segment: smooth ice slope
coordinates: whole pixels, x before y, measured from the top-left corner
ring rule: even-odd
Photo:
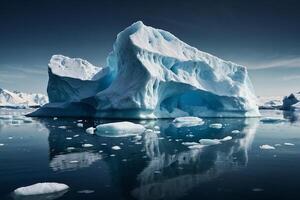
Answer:
[[[92,76],[77,76],[79,70],[74,68],[82,67],[82,64],[70,64],[62,61],[64,57],[55,55],[51,60],[49,66],[49,78],[48,91],[50,102],[62,102],[59,104],[51,104],[32,114],[34,116],[45,116],[49,115],[62,116],[88,116],[106,118],[169,118],[185,116],[208,117],[251,117],[259,115],[256,99],[246,68],[228,61],[225,61],[207,53],[198,50],[181,41],[169,32],[147,26],[140,21],[133,24],[118,34],[113,50],[108,56],[106,72],[97,79]],[[69,66],[76,71],[76,76],[71,72],[60,68],[56,71],[57,66]],[[88,64],[85,68],[91,68]],[[51,63],[55,63],[54,68]]]

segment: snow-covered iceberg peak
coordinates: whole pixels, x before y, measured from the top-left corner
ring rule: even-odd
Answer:
[[[147,26],[140,21],[135,23],[118,34],[113,50],[108,57],[107,64],[115,74],[114,82],[105,90],[98,93],[96,97],[97,107],[97,111],[108,110],[130,110],[130,116],[135,112],[138,119],[146,113],[147,117],[174,117],[186,115],[199,116],[255,116],[259,115],[255,95],[245,67],[223,60],[204,52],[198,50],[181,41],[169,32]],[[123,117],[123,115],[118,112],[118,117]],[[103,116],[101,111],[98,116]],[[124,113],[124,117],[129,114]]]
[[[185,116],[208,117],[250,117],[259,115],[257,101],[246,68],[231,62],[226,61],[192,47],[177,38],[169,32],[147,26],[140,21],[133,24],[118,34],[117,38],[113,46],[113,50],[107,58],[107,66],[97,73],[94,67],[80,60],[75,61],[57,56],[51,59],[49,74],[48,93],[50,102],[60,102],[59,106],[50,103],[33,115],[61,115],[76,116],[82,113],[93,117],[112,118],[169,118]],[[80,106],[81,111],[74,114],[74,105]],[[70,71],[68,65],[72,66]],[[101,76],[97,76],[100,72]]]
[[[59,75],[63,77],[68,77],[83,80],[91,80],[96,79],[95,75],[101,71],[103,69],[101,67],[97,67],[93,65],[87,61],[79,58],[70,58],[66,56],[60,55],[53,55],[49,63],[49,68],[53,74]]]
[[[87,61],[79,58],[70,58],[66,56],[60,55],[53,55],[48,65],[49,80],[47,90],[50,102],[73,102],[79,101],[84,98],[90,97],[94,95],[98,92],[107,87],[110,82],[107,75],[109,69],[107,68],[96,67]]]

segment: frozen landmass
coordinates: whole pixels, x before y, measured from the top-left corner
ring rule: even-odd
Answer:
[[[5,89],[1,89],[0,87],[0,107],[16,108],[20,108],[37,107],[41,106],[47,103],[48,102],[48,98],[46,95],[40,94],[30,93],[26,93],[15,91],[12,92]]]
[[[50,182],[45,182],[43,183],[39,183],[32,185],[24,187],[21,187],[15,190],[14,191],[14,195],[19,196],[23,196],[40,195],[45,194],[56,193],[64,191],[69,189],[69,185],[68,187],[66,184]]]
[[[293,94],[293,93],[288,96],[285,96],[283,100],[283,104],[282,109],[285,110],[293,110],[298,108],[294,106],[298,106],[296,104],[300,102],[300,92],[298,93]],[[298,105],[299,107],[299,104]]]
[[[248,117],[259,116],[257,102],[248,73],[245,67],[216,57],[210,54],[201,51],[185,43],[168,32],[145,25],[140,21],[133,24],[118,34],[117,38],[113,46],[113,51],[108,55],[106,67],[98,68],[81,59],[74,59],[59,55],[52,56],[49,65],[49,73],[48,92],[50,103],[30,115],[32,116],[84,116],[104,118],[172,118],[185,116],[208,117]]]
[[[173,124],[178,128],[183,127],[189,127],[203,125],[204,123],[204,122],[201,118],[195,117],[178,117],[173,120]]]
[[[272,96],[270,97],[259,97],[258,100],[259,105],[259,109],[281,109],[282,107],[282,97],[276,96]]]
[[[145,132],[146,128],[142,125],[133,123],[132,122],[128,122],[124,121],[126,122],[119,122],[103,124],[99,125],[96,127],[96,131],[95,133],[100,136],[113,137],[121,137],[134,136],[142,133]]]

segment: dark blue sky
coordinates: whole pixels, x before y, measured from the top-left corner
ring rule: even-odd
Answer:
[[[300,67],[300,4],[297,0],[273,1],[254,0],[250,1],[200,1],[165,1],[161,0],[145,1],[102,1],[80,0],[67,1],[61,0],[37,1],[29,0],[0,0],[0,87],[29,91],[45,92],[47,81],[47,64],[52,54],[61,54],[72,57],[81,57],[96,65],[104,65],[106,56],[110,52],[117,33],[137,20],[141,20],[146,24],[169,31],[184,41],[193,46],[227,60],[231,60],[240,64],[244,64],[250,68],[277,67]],[[267,89],[254,83],[259,93],[263,93]],[[300,75],[295,75],[293,80],[298,80],[300,86]],[[283,88],[281,93],[285,92]]]

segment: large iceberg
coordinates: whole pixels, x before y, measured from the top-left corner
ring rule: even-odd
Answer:
[[[107,59],[107,67],[101,68],[96,67],[86,61],[79,59],[73,59],[62,56],[53,56],[49,64],[49,75],[48,92],[50,103],[30,115],[32,116],[84,116],[104,118],[169,118],[185,116],[210,117],[250,117],[259,116],[257,101],[246,68],[229,61],[225,61],[188,45],[177,38],[169,32],[147,26],[140,21],[133,24],[118,34],[112,50]]]

